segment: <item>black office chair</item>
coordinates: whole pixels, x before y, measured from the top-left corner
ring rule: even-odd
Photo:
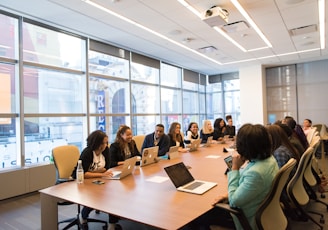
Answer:
[[[65,182],[72,181],[71,175],[75,167],[80,156],[80,153],[78,147],[71,145],[62,146],[56,147],[52,150],[52,154],[54,162],[56,169],[57,179],[56,184]],[[77,225],[78,229],[80,229],[80,225],[79,216],[81,209],[80,205],[77,203],[77,213],[76,217],[63,220],[58,222],[58,225],[65,223],[70,223],[62,229],[65,230]],[[104,223],[103,229],[107,229],[107,223],[106,221],[90,218],[87,219],[88,222]],[[59,205],[73,205],[74,203],[66,201],[56,203]],[[73,183],[75,182],[70,182]]]
[[[284,213],[283,209],[280,203],[281,194],[288,181],[290,173],[294,168],[296,164],[296,160],[292,158],[279,170],[272,183],[271,189],[266,197],[261,204],[256,212],[255,218],[257,227],[260,230],[264,230],[288,229],[288,222],[287,218]],[[233,215],[237,217],[240,223],[244,230],[252,230],[247,218],[243,212],[240,208],[230,207],[229,204],[219,203],[214,207],[229,211]]]

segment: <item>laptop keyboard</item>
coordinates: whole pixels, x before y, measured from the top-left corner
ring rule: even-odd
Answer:
[[[198,187],[202,185],[203,184],[205,183],[201,182],[195,182],[183,188],[189,190],[193,190]]]

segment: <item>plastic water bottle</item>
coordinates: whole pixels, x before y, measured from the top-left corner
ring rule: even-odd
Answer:
[[[78,164],[76,172],[76,175],[77,183],[80,184],[84,182],[84,171],[82,165],[82,160],[78,160]]]

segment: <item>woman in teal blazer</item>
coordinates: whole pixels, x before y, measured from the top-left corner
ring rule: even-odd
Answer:
[[[237,141],[236,145],[238,153],[233,153],[232,169],[228,174],[228,195],[217,197],[213,203],[214,204],[228,200],[231,207],[238,207],[242,209],[253,229],[257,229],[255,221],[255,213],[261,203],[269,192],[272,184],[272,182],[279,169],[277,163],[277,162],[271,153],[271,145],[269,135],[264,126],[260,125],[245,124],[240,129],[237,135]],[[191,229],[210,229],[209,225],[222,225],[227,222],[224,218],[228,215],[223,215],[221,210],[214,208],[195,220],[191,225]],[[236,229],[242,229],[237,218],[233,219]],[[244,168],[241,167],[247,162]]]

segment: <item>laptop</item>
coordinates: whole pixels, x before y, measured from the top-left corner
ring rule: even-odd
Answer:
[[[171,146],[168,153],[168,159],[174,159],[178,157],[179,157],[179,151],[178,153],[179,146]]]
[[[123,166],[122,171],[113,171],[113,176],[111,177],[101,177],[104,179],[108,179],[119,180],[131,174],[132,174],[132,172],[135,167],[136,161],[137,161],[137,157],[136,156],[125,160]]]
[[[209,136],[211,137],[208,137],[207,142],[203,144],[199,145],[202,147],[209,147],[211,145],[213,138],[213,136]]]
[[[142,156],[140,164],[141,167],[154,163],[158,162],[157,155],[158,157],[158,154],[159,146],[153,146],[155,147],[144,148],[142,154]]]
[[[196,151],[197,151],[197,149],[199,146],[201,142],[201,139],[197,139],[197,140],[191,142],[190,146],[189,147],[189,152]]]
[[[193,177],[183,162],[182,162],[175,164],[164,168],[164,169],[178,191],[180,191],[197,194],[202,194],[217,185],[217,183],[204,181],[196,180]]]

